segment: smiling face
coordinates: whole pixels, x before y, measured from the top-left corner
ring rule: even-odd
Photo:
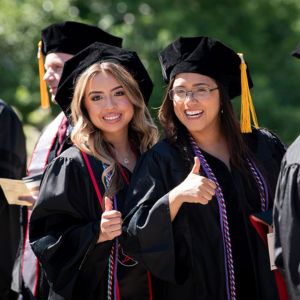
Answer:
[[[196,99],[192,93],[188,93],[188,97],[186,97],[184,101],[173,101],[174,112],[181,123],[193,134],[198,134],[204,132],[208,132],[211,130],[219,130],[220,126],[220,98],[218,88],[209,92],[206,97],[202,98]],[[207,76],[195,73],[181,73],[176,75],[172,88],[174,90],[197,91],[198,88],[205,87],[212,89],[217,87],[216,82],[211,78]]]
[[[90,119],[94,126],[101,130],[106,139],[110,140],[109,136],[115,135],[118,136],[127,136],[128,130],[128,126],[133,117],[134,111],[133,105],[127,96],[123,87],[109,72],[102,71],[101,73],[98,73],[90,79],[87,85],[84,96],[84,104]]]
[[[49,92],[51,93],[51,97],[53,102],[56,94],[58,85],[61,77],[64,64],[66,61],[73,57],[73,55],[64,53],[50,53],[46,55],[45,60],[45,74],[43,79],[45,80],[49,88]]]

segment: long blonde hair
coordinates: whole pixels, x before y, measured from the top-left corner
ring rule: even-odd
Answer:
[[[93,64],[80,75],[77,80],[71,106],[73,128],[71,136],[72,142],[81,150],[95,157],[108,166],[103,173],[102,180],[105,185],[105,176],[111,172],[112,178],[108,194],[111,196],[117,192],[123,186],[118,186],[122,181],[120,178],[116,162],[112,155],[112,145],[105,141],[102,131],[95,126],[91,121],[84,105],[84,97],[86,88],[89,82],[98,74],[102,72],[109,72],[122,86],[129,100],[133,104],[134,110],[133,117],[129,124],[128,135],[130,141],[136,150],[142,153],[154,145],[158,139],[158,131],[145,104],[143,96],[139,88],[138,84],[127,70],[125,70],[122,66],[112,62],[103,62]]]

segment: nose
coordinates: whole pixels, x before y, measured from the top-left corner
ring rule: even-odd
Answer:
[[[54,74],[53,70],[51,70],[50,68],[47,70],[46,71],[43,78],[45,81],[50,81],[54,79]]]
[[[111,108],[115,107],[115,102],[113,96],[109,95],[107,95],[104,102],[104,107],[108,109]]]

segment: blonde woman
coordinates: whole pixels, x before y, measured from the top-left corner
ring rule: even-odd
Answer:
[[[131,173],[140,154],[150,148],[157,140],[157,130],[146,107],[152,90],[152,82],[148,74],[135,52],[99,43],[95,43],[67,62],[64,69],[56,100],[68,115],[71,109],[73,129],[71,137],[74,145],[51,163],[46,170],[42,182],[38,201],[33,211],[30,226],[30,235],[31,245],[43,268],[51,289],[49,299],[152,299],[150,276],[140,265],[125,254],[118,239],[121,234],[122,212],[126,192]]]

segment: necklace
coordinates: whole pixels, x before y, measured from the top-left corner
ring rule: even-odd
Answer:
[[[123,163],[127,165],[131,162],[130,161],[126,156],[123,160]]]
[[[119,152],[115,150],[115,158],[118,162],[122,164],[128,168],[129,167],[134,163],[135,159],[135,155],[132,149],[132,148],[128,150],[127,153],[125,153]],[[124,154],[126,155],[121,155]]]
[[[119,156],[118,161],[122,164],[126,165],[126,166],[130,164],[131,162],[130,157],[130,153],[128,153],[128,155],[121,157],[123,156]]]

